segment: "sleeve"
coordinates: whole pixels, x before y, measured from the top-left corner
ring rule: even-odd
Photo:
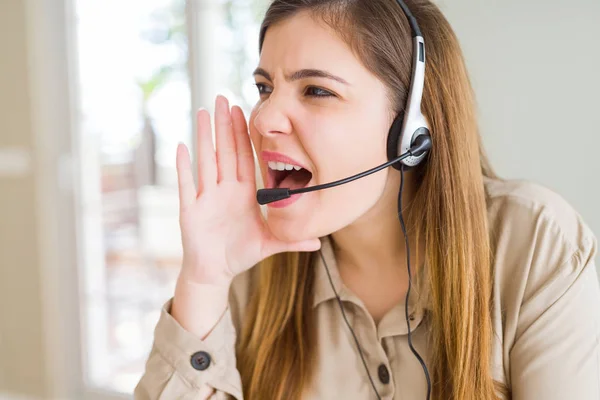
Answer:
[[[529,400],[533,399],[556,400],[572,399],[585,400],[600,400],[600,290],[594,260],[597,245],[594,237],[590,234],[581,244],[571,257],[542,281],[536,283],[537,289],[531,298],[521,305],[517,330],[518,334],[510,353],[510,371],[513,400]]]
[[[145,371],[134,392],[134,400],[173,400],[177,399],[190,400],[221,400],[230,399],[243,400],[240,375],[236,367],[235,345],[236,333],[232,322],[230,308],[227,309],[215,327],[204,340],[183,329],[170,314],[172,299],[163,308],[159,321],[155,329],[153,348],[146,363]]]

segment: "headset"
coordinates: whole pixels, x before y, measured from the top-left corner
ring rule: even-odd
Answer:
[[[396,118],[392,124],[388,137],[387,147],[389,160],[396,158],[400,154],[408,152],[415,143],[415,139],[424,134],[426,138],[430,138],[430,128],[421,110],[421,102],[424,88],[425,74],[425,44],[420,29],[416,20],[405,3],[401,0],[396,0],[406,15],[412,32],[413,48],[412,74],[410,88],[405,108]],[[404,166],[410,168],[420,164],[428,153],[424,152],[417,156],[413,155],[391,166],[399,170]]]
[[[396,0],[406,16],[411,29],[413,48],[413,56],[410,86],[405,107],[395,118],[388,133],[387,146],[387,154],[388,162],[374,168],[340,180],[324,184],[295,189],[283,188],[261,189],[257,191],[257,202],[262,205],[287,198],[292,195],[326,189],[350,182],[372,174],[390,166],[400,171],[401,175],[401,181],[398,199],[398,215],[404,236],[407,256],[408,286],[405,302],[405,316],[408,329],[408,343],[413,354],[420,363],[425,375],[427,386],[427,400],[431,397],[431,381],[428,369],[424,361],[412,344],[411,330],[408,309],[409,298],[412,284],[409,241],[402,212],[402,195],[405,181],[404,172],[422,163],[426,158],[432,146],[429,126],[421,110],[421,104],[425,79],[425,65],[426,59],[424,39],[417,22],[407,5],[401,0]],[[329,269],[321,251],[319,251],[331,285],[345,321],[353,337],[364,367],[377,398],[381,399],[370,373],[357,338],[346,317],[341,300],[332,282]]]

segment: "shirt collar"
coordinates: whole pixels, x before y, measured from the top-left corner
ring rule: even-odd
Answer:
[[[316,268],[314,276],[314,287],[313,308],[323,303],[336,298],[332,288],[332,284],[342,301],[349,301],[355,303],[364,308],[363,302],[346,287],[341,279],[336,261],[331,238],[328,236],[321,238],[321,251],[322,257],[317,251],[314,268]],[[412,330],[418,326],[425,315],[426,311],[425,306],[428,302],[428,295],[425,272],[428,268],[419,268],[423,275],[419,277],[422,289],[416,287],[414,278],[409,303],[409,311],[411,318],[411,324]],[[404,303],[396,305],[390,313],[383,318],[380,324],[389,324],[403,326],[400,330],[405,332]],[[331,277],[331,283],[323,260],[325,260]],[[400,331],[396,333],[404,333]],[[402,318],[399,317],[401,313]]]

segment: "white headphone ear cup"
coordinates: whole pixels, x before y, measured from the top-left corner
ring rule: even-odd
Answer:
[[[425,159],[429,152],[428,150],[422,154],[418,156],[412,156],[408,157],[400,162],[403,166],[404,171],[407,171],[423,163]],[[414,143],[416,138],[422,135],[426,135],[430,136],[430,132],[428,128],[423,126],[417,129],[411,136],[409,148],[411,148]]]
[[[398,145],[398,154],[400,155],[410,150],[414,142],[415,138],[423,134],[429,134],[429,130],[427,122],[423,115],[419,111],[418,113],[408,114],[408,119],[404,121],[402,132]],[[426,155],[426,153],[419,156],[412,156],[405,158],[402,162],[402,164],[409,168],[415,167],[422,162]],[[408,131],[412,134],[407,135]]]

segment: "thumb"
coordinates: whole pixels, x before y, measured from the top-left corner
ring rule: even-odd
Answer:
[[[319,250],[321,247],[321,242],[319,238],[318,238],[301,241],[293,242],[286,242],[275,239],[268,242],[265,247],[266,257],[276,254],[286,252],[311,252]]]

